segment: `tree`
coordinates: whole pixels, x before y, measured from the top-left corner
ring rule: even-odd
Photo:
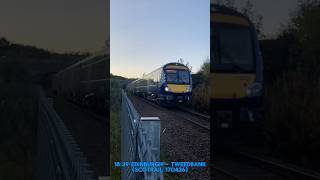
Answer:
[[[190,69],[191,72],[192,68],[192,67],[189,62],[186,62],[186,64],[183,58],[179,58],[178,61],[178,63],[184,64],[186,66]]]
[[[237,9],[235,7],[235,0],[217,0],[217,4],[222,5],[233,9]]]
[[[197,73],[193,75],[193,89],[192,104],[194,108],[199,110],[208,112],[209,110],[209,93],[210,95],[209,86],[210,64],[210,59],[208,58],[206,58],[202,65]]]
[[[200,68],[200,69],[198,73],[201,74],[204,84],[208,85],[209,83],[210,67],[210,59],[207,57]]]
[[[10,43],[6,38],[2,37],[1,39],[0,37],[0,47],[4,47],[10,45]]]
[[[301,0],[296,11],[290,19],[288,24],[284,28],[280,34],[279,33],[278,39],[282,39],[291,41],[289,45],[291,50],[291,60],[296,66],[300,66],[308,71],[312,70],[314,73],[316,68],[320,68],[320,62],[319,64],[320,56],[320,24],[317,22],[320,22],[320,2],[316,0]]]
[[[266,35],[262,34],[263,26],[263,22],[262,24],[263,18],[263,17],[253,9],[255,8],[250,0],[247,0],[243,8],[240,11],[235,5],[235,0],[217,0],[217,4],[225,6],[240,12],[249,18],[254,25],[260,38],[265,38],[265,36]]]
[[[282,74],[278,73],[274,82],[266,87],[265,102],[265,120],[266,129],[271,133],[271,141],[276,143],[271,145],[274,150],[278,151],[277,154],[283,154],[293,161],[305,163],[310,167],[319,162],[320,158],[318,153],[320,149],[319,138],[320,138],[319,129],[320,123],[319,119],[320,115],[319,111],[320,103],[319,93],[320,89],[320,37],[319,33],[320,29],[320,2],[313,0],[300,0],[295,12],[290,18],[286,26],[278,36],[278,41],[285,42],[288,47],[288,55],[289,62],[285,64]]]
[[[263,23],[262,24],[263,18],[260,14],[255,11],[254,10],[252,2],[249,0],[247,0],[244,7],[243,7],[241,11],[244,15],[248,17],[254,25],[258,34],[258,35],[260,38],[264,38],[265,37],[262,33]]]

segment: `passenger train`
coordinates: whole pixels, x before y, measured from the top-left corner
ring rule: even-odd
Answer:
[[[244,123],[250,123],[256,120],[255,116],[262,104],[263,90],[263,69],[262,58],[260,52],[257,33],[253,24],[246,16],[232,9],[223,6],[215,5],[211,5],[211,10],[210,27],[211,25],[210,50],[211,57],[210,66],[210,93],[211,115],[213,119],[214,128],[235,128]],[[228,115],[220,113],[220,116],[228,116],[231,118],[219,118],[219,112],[232,112]]]
[[[101,51],[90,56],[62,70],[53,76],[53,91],[55,95],[61,96],[77,104],[85,107],[95,112],[100,113],[107,113],[106,109],[108,104],[107,100],[109,95],[109,83],[107,79],[108,75],[109,61],[109,54],[105,51]]]
[[[168,106],[176,106],[182,104],[187,104],[191,102],[192,96],[192,82],[191,73],[190,69],[186,66],[180,63],[169,63],[155,70],[150,73],[145,75],[140,79],[134,81],[127,85],[127,90],[132,93],[152,101],[154,101],[161,105]]]

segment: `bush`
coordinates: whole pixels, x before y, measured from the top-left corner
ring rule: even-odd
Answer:
[[[279,34],[278,39],[287,41],[288,50],[287,63],[282,70],[283,74],[276,74],[276,78],[272,83],[266,85],[265,98],[265,129],[269,132],[271,145],[269,146],[280,156],[285,157],[292,161],[311,167],[320,166],[316,163],[320,160],[318,153],[320,149],[320,145],[319,141],[320,135],[320,98],[318,94],[320,91],[320,65],[319,60],[320,56],[319,35],[320,26],[316,23],[320,18],[320,2],[312,0],[310,1],[301,1],[294,16],[290,20],[288,26]]]
[[[202,65],[198,73],[192,77],[197,77],[197,81],[194,81],[193,83],[192,102],[192,107],[197,110],[203,112],[209,112],[210,104],[209,105],[210,100],[209,85],[210,65],[210,60],[207,58]]]
[[[206,84],[201,84],[194,88],[193,91],[192,100],[192,104],[193,108],[199,111],[208,112],[209,112],[209,106],[210,108],[209,99],[209,90]]]
[[[117,111],[119,110],[121,101],[121,87],[119,82],[115,79],[111,79],[110,82],[110,112]]]
[[[320,105],[320,98],[317,93],[320,92],[320,79],[309,74],[299,71],[297,72],[288,72],[279,77],[274,83],[266,88],[265,95],[265,127],[269,132],[272,138],[273,143],[271,147],[273,147],[275,151],[280,152],[287,158],[300,162],[305,161],[308,156],[311,160],[313,155],[317,155],[313,153],[320,149],[320,143],[317,142],[320,137],[320,111],[319,113]]]

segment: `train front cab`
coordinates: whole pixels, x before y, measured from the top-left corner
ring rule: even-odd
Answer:
[[[210,97],[211,115],[215,130],[228,129],[240,129],[249,125],[256,124],[257,116],[262,104],[263,88],[262,63],[256,31],[250,21],[239,13],[224,7],[211,7],[211,40],[210,83]]]
[[[158,103],[164,106],[177,106],[183,104],[188,104],[191,102],[192,96],[192,81],[190,71],[186,66],[176,63],[172,63],[165,65],[163,68],[160,86],[158,90]]]

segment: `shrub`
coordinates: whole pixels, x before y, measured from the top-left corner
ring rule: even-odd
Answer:
[[[194,81],[193,84],[192,101],[192,105],[194,109],[204,112],[209,112],[210,105],[209,104],[210,100],[209,93],[209,84],[210,64],[210,60],[207,58],[202,65],[198,73],[197,74],[197,81]]]
[[[272,138],[273,146],[274,150],[280,152],[288,158],[292,160],[305,161],[306,156],[313,156],[316,149],[320,151],[320,144],[317,143],[320,136],[320,129],[318,128],[320,125],[320,98],[317,93],[320,92],[320,80],[314,76],[300,71],[296,72],[286,72],[281,76],[272,84],[266,87],[265,96],[265,129],[268,130]]]
[[[209,112],[209,106],[210,108],[209,101],[209,94],[208,87],[204,84],[200,84],[195,88],[193,89],[192,104],[193,108],[200,111]]]

